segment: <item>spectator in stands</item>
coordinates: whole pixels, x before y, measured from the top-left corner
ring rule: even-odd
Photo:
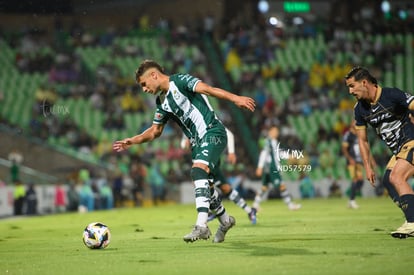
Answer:
[[[314,198],[315,196],[315,189],[312,181],[308,174],[302,171],[300,175],[299,182],[300,180],[299,191],[300,189],[301,198]]]
[[[67,207],[67,211],[71,212],[76,211],[78,211],[80,199],[79,193],[76,189],[76,187],[75,183],[71,182],[69,185],[67,193],[68,202]]]
[[[19,180],[20,178],[20,167],[23,161],[23,156],[21,152],[15,149],[11,151],[8,156],[9,161],[11,161],[10,172],[10,180],[11,182],[15,182]]]
[[[120,169],[117,169],[113,178],[112,187],[113,194],[114,198],[114,203],[115,207],[120,207],[124,205],[124,200],[125,198],[122,191],[123,189],[123,177],[122,173]]]
[[[146,180],[149,184],[151,188],[152,197],[152,201],[154,205],[158,205],[160,202],[164,202],[165,201],[166,191],[166,183],[165,179],[160,170],[159,164],[157,162],[160,160],[154,160],[149,164],[148,171],[148,172]]]
[[[94,210],[100,210],[102,207],[101,202],[102,204],[101,192],[101,188],[94,179],[93,181],[92,179],[91,185],[91,189],[93,194],[94,200]]]
[[[91,186],[91,182],[89,181],[85,181],[81,182],[81,187],[79,193],[79,208],[80,212],[89,212],[94,210],[95,208],[95,200],[93,191]]]
[[[38,201],[34,183],[29,183],[28,186],[28,190],[27,188],[25,197],[26,205],[26,214],[29,215],[36,215],[38,211],[37,212]]]
[[[101,202],[100,200],[101,209],[112,209],[114,206],[114,199],[111,187],[110,188],[109,183],[105,183],[104,185],[100,187],[100,196]]]
[[[322,152],[320,152],[319,159],[318,163],[319,163],[321,169],[325,175],[333,176],[332,173],[333,166],[335,159],[335,157],[329,148],[324,148]]]
[[[332,180],[332,181],[329,187],[329,195],[327,195],[331,198],[338,198],[342,197],[342,192],[340,186],[337,181],[337,180],[330,178],[328,178]]]
[[[61,183],[60,181],[56,183],[55,188],[55,193],[54,202],[55,210],[57,213],[61,213],[66,211],[66,191],[63,186],[62,181]]]
[[[143,205],[144,197],[144,191],[146,183],[147,173],[147,171],[144,164],[139,160],[135,160],[131,162],[131,167],[129,172],[129,176],[130,176],[133,182],[133,197],[135,206],[141,206]]]
[[[92,107],[97,110],[103,110],[104,106],[104,100],[103,93],[104,95],[104,90],[102,87],[100,90],[99,85],[94,91],[92,95],[90,96],[89,101]]]
[[[230,73],[234,70],[240,70],[241,68],[241,59],[238,53],[236,48],[231,48],[227,55],[225,57],[225,68],[226,72]]]
[[[87,154],[91,153],[96,144],[96,140],[87,133],[86,130],[80,130],[80,131],[76,137],[76,138],[72,144],[73,146],[79,150],[79,152],[82,152]]]
[[[139,103],[133,94],[132,90],[129,87],[121,97],[121,107],[124,112],[134,112],[138,111],[139,107],[138,105]]]
[[[25,188],[23,184],[20,180],[16,180],[14,183],[14,190],[13,194],[14,202],[14,215],[23,215],[24,204],[25,200],[26,192]]]
[[[84,212],[93,211],[94,209],[94,195],[91,186],[91,180],[90,173],[88,169],[80,169],[78,177],[81,185],[79,193],[79,208],[80,212]]]
[[[117,129],[119,130],[124,129],[124,123],[123,116],[120,114],[112,114],[108,115],[104,123],[104,128],[108,130],[113,129]]]
[[[107,138],[109,137],[104,136],[104,137],[99,140],[101,141],[98,141],[97,145],[93,147],[94,154],[100,159],[102,160],[106,160],[107,156],[111,155],[112,151],[112,142]]]

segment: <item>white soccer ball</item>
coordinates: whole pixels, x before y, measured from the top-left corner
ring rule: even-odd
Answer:
[[[94,222],[87,225],[88,226],[84,229],[83,236],[83,241],[86,246],[91,249],[101,249],[105,248],[109,245],[111,237],[111,234],[109,228],[104,224],[100,222]]]

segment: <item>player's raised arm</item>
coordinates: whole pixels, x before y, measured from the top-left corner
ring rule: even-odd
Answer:
[[[195,92],[215,97],[220,99],[224,99],[232,102],[237,106],[240,108],[243,108],[251,111],[252,113],[255,109],[255,103],[254,99],[250,98],[251,97],[239,96],[237,95],[220,88],[214,87],[211,86],[205,83],[200,81],[196,86],[195,88]]]
[[[130,147],[135,144],[139,144],[151,141],[159,137],[162,133],[164,128],[164,124],[151,124],[153,125],[140,134],[132,137],[123,139],[124,140],[116,141],[113,145],[113,149],[114,151],[119,152],[126,150]]]

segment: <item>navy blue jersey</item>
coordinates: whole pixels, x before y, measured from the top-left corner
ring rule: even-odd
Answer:
[[[370,103],[363,100],[358,101],[354,108],[354,112],[356,123],[356,128],[365,128],[369,124],[374,128],[378,136],[384,141],[394,154],[397,154],[400,150],[403,144],[410,140],[414,140],[414,124],[411,123],[409,119],[409,105],[414,100],[414,96],[399,89],[395,88],[385,88],[378,87],[378,92],[374,103]]]
[[[345,132],[342,143],[348,145],[347,150],[350,156],[358,163],[362,163],[362,158],[359,147],[358,140],[357,136],[352,132],[349,130]]]

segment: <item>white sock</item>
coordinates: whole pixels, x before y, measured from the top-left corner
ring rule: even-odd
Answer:
[[[210,206],[210,196],[209,185],[208,180],[207,180],[201,179],[203,180],[197,180],[194,182],[195,188],[195,202],[198,213],[196,224],[197,225],[204,227],[208,226],[207,225],[208,214],[208,210]]]
[[[207,227],[207,225],[208,213],[204,212],[199,212],[197,218],[196,225],[203,227]]]

